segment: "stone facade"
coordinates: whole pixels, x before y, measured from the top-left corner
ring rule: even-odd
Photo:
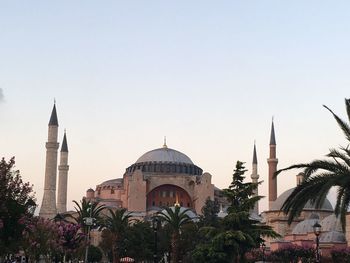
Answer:
[[[182,153],[166,147],[153,150],[140,157],[138,161],[127,168],[122,178],[107,181],[97,186],[95,191],[91,189],[87,190],[86,198],[96,200],[110,207],[125,208],[129,211],[140,213],[143,215],[149,215],[157,211],[166,206],[170,207],[176,204],[189,208],[201,215],[201,210],[205,203],[206,199],[214,199],[214,186],[211,182],[212,176],[208,173],[202,174],[202,169],[192,163],[190,159]]]

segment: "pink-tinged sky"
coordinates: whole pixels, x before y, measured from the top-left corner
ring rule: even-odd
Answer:
[[[0,3],[0,153],[7,158],[14,156],[24,179],[33,183],[40,205],[43,192],[47,126],[53,103],[56,97],[61,139],[66,127],[69,150],[69,170],[68,207],[73,208],[72,200],[80,200],[87,189],[106,180],[121,177],[127,167],[146,151],[162,146],[164,134],[168,139],[168,146],[187,154],[195,164],[212,174],[214,184],[221,188],[228,187],[236,160],[247,161],[247,168],[251,168],[253,141],[257,142],[260,179],[267,182],[267,163],[271,118],[275,116],[276,141],[280,168],[299,162],[305,162],[324,156],[330,148],[345,145],[346,141],[331,116],[321,105],[325,104],[345,118],[344,98],[349,97],[350,83],[350,21],[348,1],[215,1],[90,1],[28,2],[8,1]],[[278,187],[279,193],[295,185],[295,171],[280,176]],[[260,194],[267,195],[267,183],[260,187]],[[267,209],[266,197],[260,204],[261,209]]]

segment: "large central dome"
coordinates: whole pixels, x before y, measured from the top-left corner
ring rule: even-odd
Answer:
[[[149,151],[142,155],[136,162],[137,163],[156,162],[181,163],[189,164],[193,165],[193,163],[190,158],[186,155],[176,150],[165,147],[161,148],[160,148]]]
[[[173,149],[168,148],[165,143],[162,148],[155,149],[147,152],[137,159],[137,161],[126,169],[126,173],[131,173],[136,170],[140,170],[148,175],[153,174],[175,174],[198,175],[202,175],[202,169],[194,164],[190,158],[185,154]]]

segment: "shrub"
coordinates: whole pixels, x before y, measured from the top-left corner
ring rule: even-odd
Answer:
[[[285,247],[272,252],[268,261],[274,262],[289,263],[296,263],[300,262],[305,263],[309,263],[314,261],[315,255],[316,252],[314,248],[310,247],[303,247],[294,245],[290,245],[292,246]]]
[[[341,263],[350,262],[350,249],[348,248],[344,249],[333,250],[331,253],[332,258],[333,262]]]

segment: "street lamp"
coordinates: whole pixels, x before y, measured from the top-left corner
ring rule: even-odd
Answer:
[[[154,260],[154,263],[157,263],[158,262],[157,253],[157,239],[158,223],[159,221],[157,217],[154,217],[152,220],[152,226],[154,233],[154,252],[153,256]]]
[[[319,263],[320,262],[320,258],[319,243],[319,236],[321,233],[321,226],[317,221],[313,226],[314,233],[316,237],[316,263]]]
[[[90,229],[92,225],[94,225],[95,218],[92,217],[92,204],[90,201],[88,205],[87,212],[89,213],[89,217],[84,217],[83,220],[85,225],[88,226],[87,237],[87,244],[85,252],[85,263],[88,263],[88,253],[90,242]]]
[[[265,259],[266,261],[265,256],[265,252],[266,246],[264,242],[263,242],[261,246],[262,248],[262,259],[263,263],[265,263]]]

